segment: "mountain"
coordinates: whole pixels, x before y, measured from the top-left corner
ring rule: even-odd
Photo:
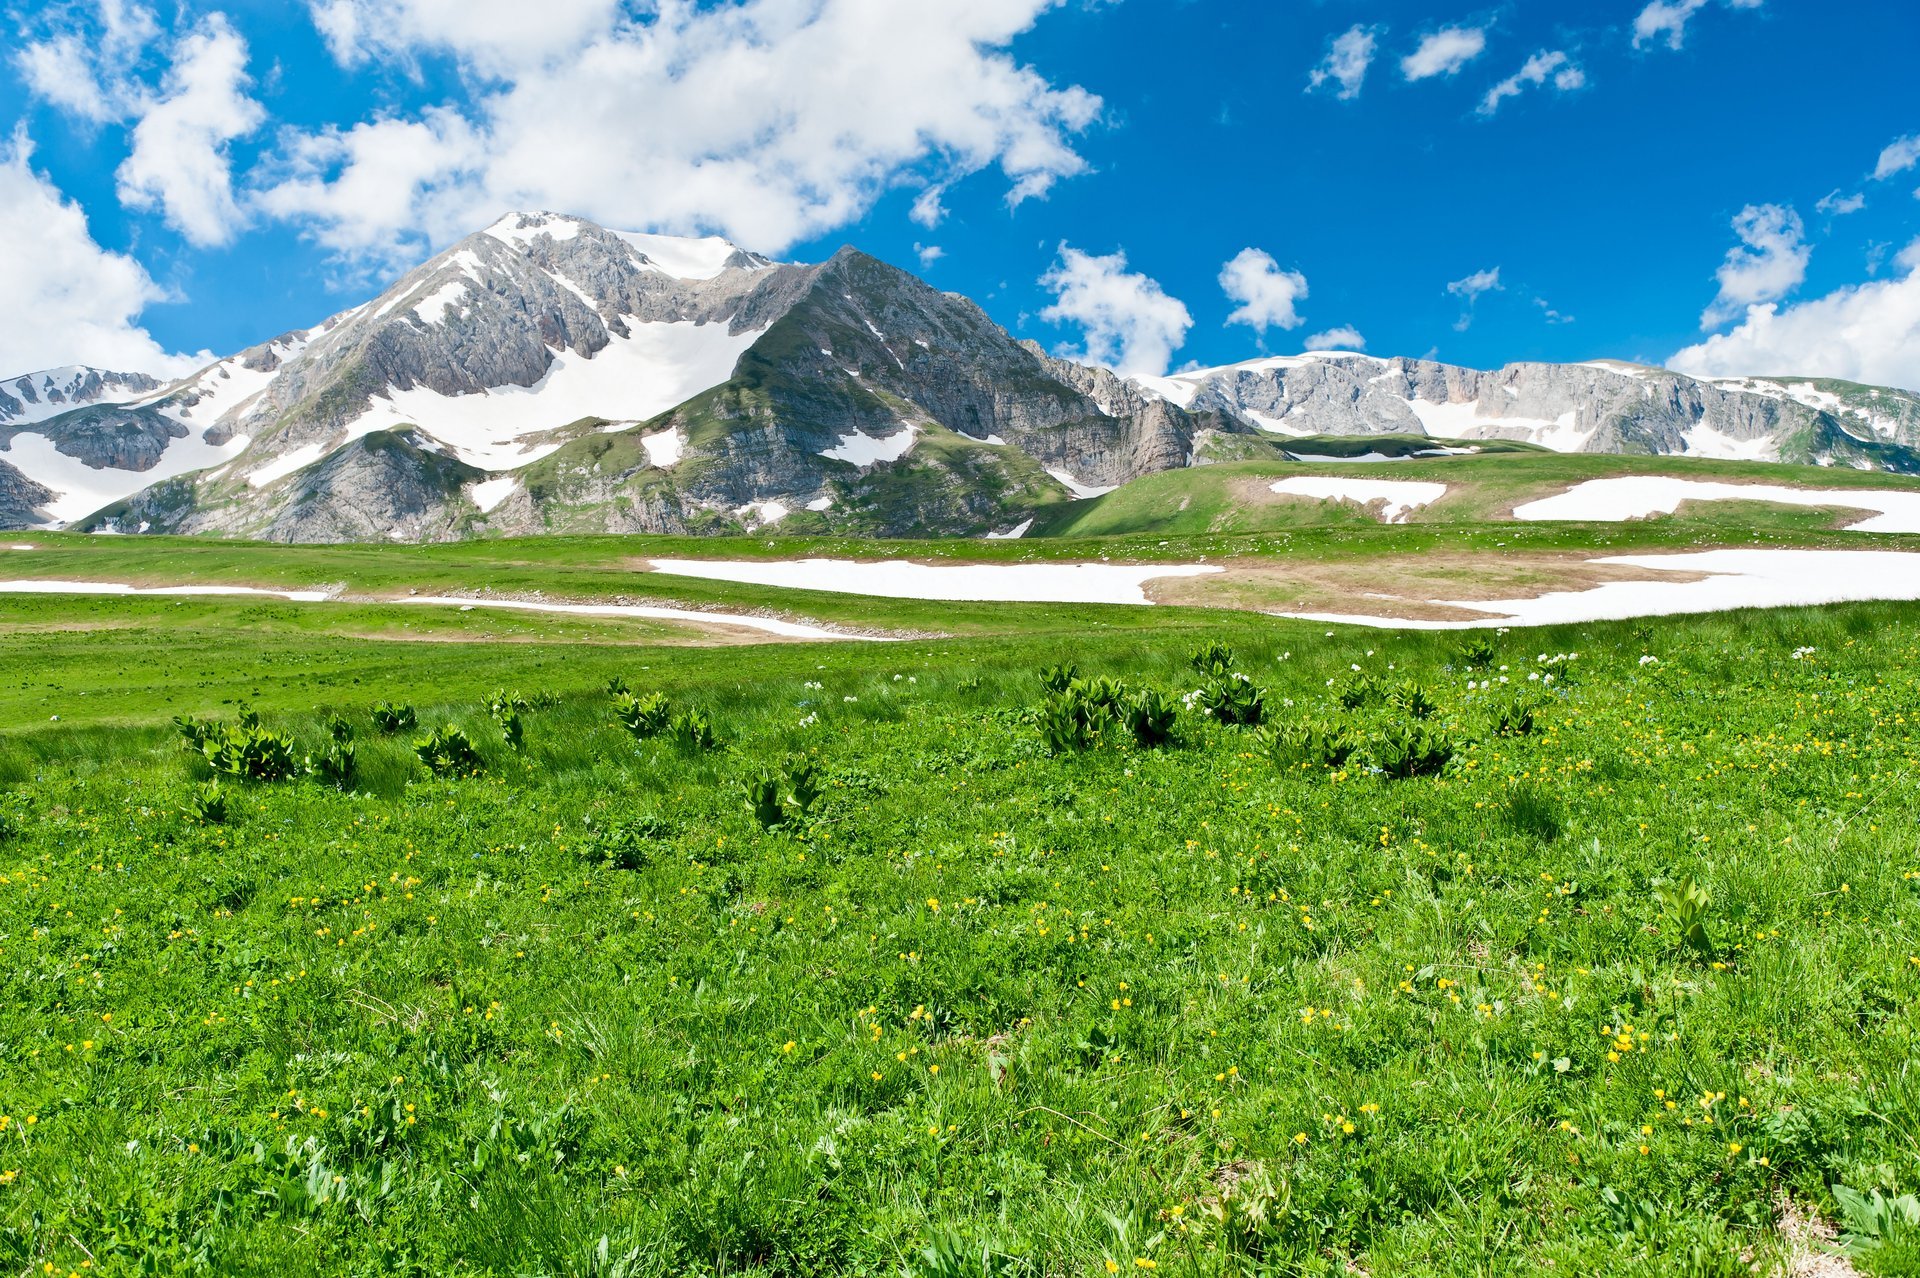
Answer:
[[[1920,394],[1835,381],[1788,378],[1701,381],[1663,369],[1611,360],[1577,364],[1516,363],[1489,372],[1406,358],[1376,358],[1347,351],[1273,358],[1140,380],[1143,386],[1183,409],[1224,414],[1272,436],[1422,434],[1461,440],[1512,439],[1563,452],[1628,453],[1842,465],[1907,472],[1920,471]]]
[[[1518,364],[1492,372],[1331,351],[1129,381],[1014,339],[974,304],[849,247],[816,265],[777,263],[723,241],[621,233],[563,214],[518,213],[460,241],[365,304],[224,359],[173,383],[82,368],[32,374],[0,385],[0,526],[240,535],[281,541],[426,540],[539,532],[723,532],[765,527],[880,535],[1009,535],[1042,507],[1099,494],[1144,474],[1234,457],[1285,455],[1290,439],[1319,434],[1423,433],[1450,438],[1517,439],[1565,450],[1760,457],[1920,472],[1920,396],[1805,378],[1709,383],[1642,366]]]

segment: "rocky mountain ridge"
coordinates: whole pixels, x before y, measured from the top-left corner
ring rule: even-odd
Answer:
[[[723,241],[618,233],[562,214],[512,214],[413,270],[376,298],[309,329],[291,331],[172,383],[88,369],[55,370],[0,383],[0,526],[240,535],[285,541],[424,540],[548,531],[729,532],[771,525],[858,534],[1008,535],[1041,506],[1097,495],[1140,475],[1242,455],[1284,456],[1304,436],[1408,433],[1458,439],[1518,439],[1556,449],[1779,459],[1920,471],[1920,395],[1806,379],[1709,383],[1642,366],[1518,364],[1490,371],[1333,351],[1129,380],[1014,339],[972,302],[850,248],[815,266],[772,262]]]

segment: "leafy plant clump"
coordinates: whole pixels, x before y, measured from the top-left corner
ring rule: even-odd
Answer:
[[[622,727],[638,741],[658,736],[667,729],[673,716],[671,704],[663,694],[654,692],[640,696],[626,692],[619,692],[614,697],[615,717]]]
[[[189,796],[183,813],[190,822],[203,826],[225,825],[231,817],[228,796],[215,779]]]
[[[1388,778],[1403,779],[1438,775],[1454,757],[1459,747],[1449,732],[1420,721],[1388,721],[1369,737],[1365,748],[1369,763]]]
[[[372,707],[371,718],[376,728],[381,734],[390,736],[415,730],[417,726],[417,716],[413,706],[403,703],[381,702]]]
[[[1189,656],[1189,665],[1202,675],[1214,679],[1226,678],[1235,661],[1235,654],[1232,648],[1218,641],[1208,641],[1195,649]]]
[[[274,782],[297,776],[301,770],[292,736],[264,729],[256,722],[238,724],[208,733],[202,740],[202,752],[209,766],[216,772],[255,782]]]
[[[673,716],[666,726],[665,737],[675,748],[688,753],[708,752],[718,748],[719,742],[710,719],[705,713],[697,710],[687,710]]]
[[[1258,726],[1265,718],[1265,691],[1245,675],[1238,672],[1210,679],[1194,696],[1194,703],[1201,712],[1224,724],[1243,727]]]
[[[425,738],[414,742],[414,752],[420,760],[435,776],[445,778],[477,775],[485,769],[484,761],[465,732],[452,725],[443,725]]]

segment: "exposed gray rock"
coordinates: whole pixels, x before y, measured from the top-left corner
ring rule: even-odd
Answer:
[[[110,371],[82,365],[18,375],[0,380],[0,426],[37,421],[76,408],[107,401],[121,401],[159,388],[160,382],[147,374]]]
[[[43,512],[39,508],[53,499],[54,493],[28,478],[10,464],[0,460],[0,529],[13,530],[45,526],[47,521]]]

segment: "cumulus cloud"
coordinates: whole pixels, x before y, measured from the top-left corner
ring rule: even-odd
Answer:
[[[620,0],[404,0],[308,0],[311,18],[337,61],[350,68],[372,60],[410,61],[421,51],[445,52],[468,62],[483,73],[500,74],[566,54],[590,38],[611,31],[621,16]]]
[[[1845,287],[1827,295],[1783,308],[1772,302],[1751,306],[1739,326],[1679,351],[1667,362],[1674,370],[1694,376],[1819,376],[1920,390],[1920,239],[1916,239],[1896,258],[1902,277]]]
[[[1304,349],[1310,352],[1334,350],[1364,351],[1366,344],[1365,338],[1353,326],[1343,326],[1311,335],[1305,340]]]
[[[1683,46],[1687,26],[1693,16],[1708,5],[1709,0],[1655,0],[1640,11],[1633,24],[1633,45],[1638,48],[1663,39],[1669,49],[1678,50]],[[1764,0],[1722,0],[1726,7],[1736,9],[1752,9],[1760,7]]]
[[[1544,85],[1551,79],[1554,88],[1562,93],[1577,90],[1586,84],[1585,72],[1571,61],[1570,56],[1563,50],[1536,52],[1518,72],[1493,86],[1483,99],[1478,109],[1480,114],[1487,116],[1495,115],[1504,99],[1519,96],[1527,87]]]
[[[1751,304],[1779,300],[1803,282],[1812,247],[1804,243],[1804,223],[1792,207],[1770,205],[1746,205],[1731,223],[1742,244],[1730,250],[1716,274],[1720,292],[1700,317],[1703,330],[1713,329],[1741,316]]]
[[[262,107],[248,95],[247,44],[222,15],[214,14],[177,43],[160,94],[142,105],[132,133],[132,151],[117,172],[121,200],[132,208],[160,208],[167,222],[197,246],[228,244],[246,220],[233,192],[229,143],[255,130],[265,117]]]
[[[181,375],[206,358],[171,355],[136,321],[146,306],[167,296],[132,257],[104,250],[92,237],[84,212],[31,167],[32,146],[23,131],[16,131],[9,142],[0,143],[0,278],[7,281],[7,305],[0,309],[0,348],[9,364],[0,374],[11,375],[72,363],[162,375]]]
[[[90,11],[53,11],[68,25],[57,25],[22,43],[12,59],[26,87],[38,97],[88,123],[98,125],[127,118],[138,108],[138,87],[128,74],[158,39],[161,31],[150,9],[124,0],[99,0]]]
[[[1442,75],[1453,75],[1484,51],[1486,43],[1485,30],[1480,28],[1450,27],[1426,35],[1416,50],[1402,59],[1401,66],[1405,79],[1411,82]]]
[[[1218,280],[1229,299],[1240,304],[1227,318],[1227,324],[1245,324],[1264,334],[1271,325],[1290,330],[1305,323],[1296,310],[1296,303],[1308,295],[1308,283],[1302,273],[1282,269],[1271,255],[1249,246],[1223,265]]]
[[[1342,100],[1351,100],[1360,94],[1368,70],[1376,54],[1378,41],[1375,29],[1363,25],[1356,25],[1332,41],[1325,59],[1309,74],[1309,91],[1316,90],[1331,82],[1338,86],[1335,96]]]
[[[1913,168],[1920,163],[1920,133],[1900,138],[1891,143],[1880,153],[1873,176],[1874,180],[1884,180]]]
[[[947,255],[945,251],[940,245],[923,245],[917,242],[912,246],[923,269],[928,268]]]
[[[472,6],[452,0],[323,0],[314,10],[338,56],[396,58],[438,48],[459,58],[475,103],[470,110],[385,119],[289,139],[289,172],[267,184],[261,206],[300,219],[320,241],[342,251],[395,255],[413,237],[443,243],[513,208],[560,208],[616,226],[672,232],[716,232],[771,253],[862,216],[884,192],[904,182],[924,188],[914,214],[924,226],[939,222],[941,187],[994,165],[1009,179],[1009,204],[1044,196],[1055,182],[1087,170],[1071,139],[1097,120],[1101,100],[1079,87],[1057,87],[1004,51],[1054,0],[747,0],[719,6],[664,0],[643,20],[626,18],[624,5],[573,0],[536,7],[559,14],[558,31],[520,40],[526,7],[514,0]],[[375,167],[373,152],[401,195],[379,198],[371,209],[331,188]],[[410,124],[425,144],[413,159],[390,149]]]
[[[1039,316],[1050,323],[1078,325],[1085,336],[1082,349],[1063,349],[1060,354],[1109,367],[1122,375],[1164,375],[1193,322],[1186,305],[1166,294],[1157,281],[1129,269],[1124,252],[1103,256],[1092,256],[1062,243],[1056,263],[1039,281],[1057,297]]]

